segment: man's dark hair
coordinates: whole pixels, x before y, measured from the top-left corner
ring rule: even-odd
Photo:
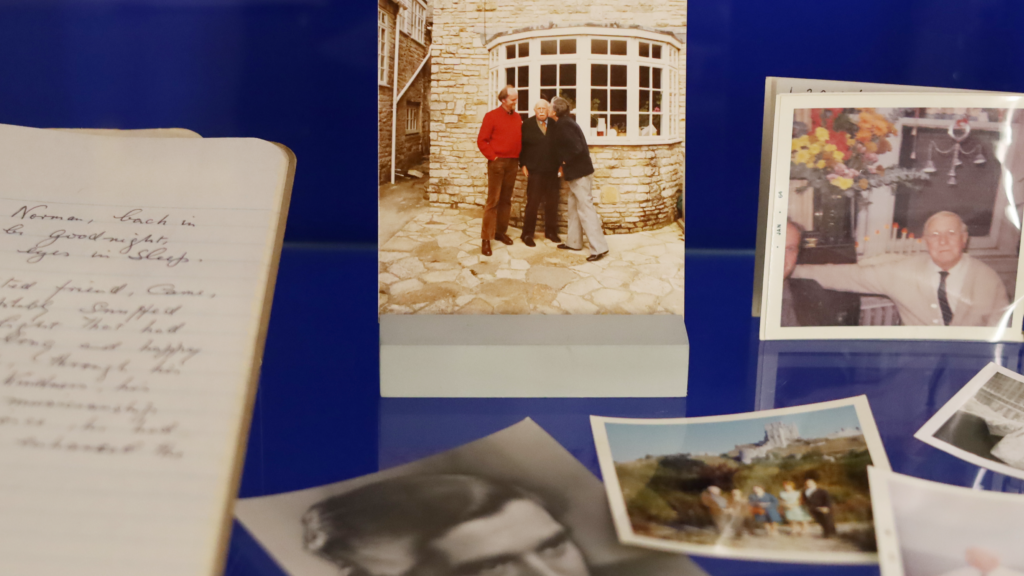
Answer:
[[[554,98],[551,103],[552,112],[560,119],[569,114],[570,110],[568,101],[559,96]]]
[[[501,89],[498,94],[498,100],[503,103],[508,97],[510,90],[516,90],[515,86],[507,85]]]
[[[350,567],[348,560],[358,548],[361,541],[380,538],[413,538],[421,561],[426,558],[429,544],[454,527],[469,521],[495,514],[511,501],[530,500],[544,507],[536,496],[515,486],[468,475],[422,475],[393,478],[325,499],[311,506],[303,516],[305,548],[343,567]]]

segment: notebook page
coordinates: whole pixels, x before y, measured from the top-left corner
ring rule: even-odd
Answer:
[[[217,570],[221,533],[233,494],[237,444],[246,416],[249,382],[274,253],[288,164],[285,151],[265,141],[242,139],[117,138],[0,126],[0,575],[208,575]]]

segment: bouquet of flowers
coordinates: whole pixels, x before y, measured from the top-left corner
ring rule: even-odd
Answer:
[[[866,202],[865,193],[874,188],[902,183],[913,185],[928,178],[928,174],[919,170],[902,168],[896,166],[884,167],[879,164],[879,156],[893,149],[888,137],[897,133],[894,122],[902,110],[896,109],[891,117],[883,115],[870,108],[860,109],[812,109],[810,127],[803,123],[796,128],[792,142],[792,158],[791,179],[805,180],[808,184],[796,190],[801,192],[809,188],[825,191],[831,189],[859,202]]]

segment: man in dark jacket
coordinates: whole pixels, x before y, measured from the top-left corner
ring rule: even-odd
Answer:
[[[583,234],[585,233],[590,244],[591,254],[586,260],[593,261],[601,260],[607,255],[609,248],[603,234],[602,223],[593,204],[592,191],[594,170],[585,136],[581,128],[569,114],[570,110],[568,102],[559,96],[552,100],[551,115],[557,122],[554,146],[562,165],[563,176],[569,187],[568,210],[568,235],[565,243],[557,245],[560,249],[581,250],[583,246]]]
[[[830,495],[828,491],[818,487],[815,480],[808,478],[805,482],[805,488],[802,492],[802,496],[803,502],[816,522],[823,528],[823,537],[828,538],[836,535],[836,531],[833,514],[833,503]]]
[[[554,139],[554,121],[549,118],[549,103],[541,98],[535,105],[535,115],[522,124],[522,149],[519,162],[527,179],[526,203],[522,236],[523,243],[531,247],[535,246],[534,238],[538,209],[540,205],[544,205],[545,236],[556,244],[561,242],[558,233],[558,208],[559,192],[558,171],[560,162],[551,145]]]

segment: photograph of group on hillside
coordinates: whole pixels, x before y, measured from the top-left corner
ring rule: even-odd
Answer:
[[[739,419],[729,417],[666,421],[628,421],[609,419],[602,424],[608,449],[602,456],[602,466],[609,468],[608,496],[622,509],[624,522],[617,522],[622,542],[690,553],[797,562],[857,563],[874,561],[876,549],[867,472],[868,465],[887,466],[872,420],[864,421],[854,404],[849,404],[810,411],[748,414]]]

